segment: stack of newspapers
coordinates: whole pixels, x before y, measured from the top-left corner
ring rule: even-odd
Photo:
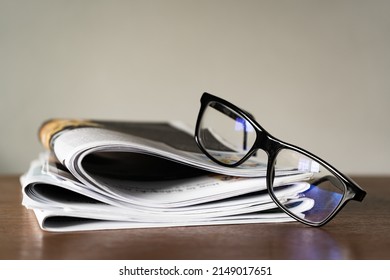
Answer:
[[[266,186],[266,163],[256,161],[255,156],[245,163],[251,168],[240,167],[236,168],[223,167],[209,160],[198,148],[194,140],[193,131],[179,122],[130,122],[53,119],[43,124],[39,130],[40,140],[47,150],[30,164],[29,169],[21,178],[24,206],[33,210],[41,229],[49,231],[72,231],[137,228],[229,224],[280,222],[293,220],[278,208],[269,195]],[[293,200],[303,190],[309,187],[307,183],[302,183],[308,175],[289,170],[276,170],[275,183],[284,198]],[[300,211],[304,212],[312,207],[312,202],[296,204]]]

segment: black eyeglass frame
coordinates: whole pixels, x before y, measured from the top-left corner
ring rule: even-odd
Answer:
[[[195,131],[195,140],[201,151],[213,161],[223,166],[230,167],[236,167],[240,165],[252,156],[259,149],[265,151],[268,157],[266,179],[266,184],[269,195],[279,208],[287,213],[291,217],[304,224],[312,226],[322,226],[329,222],[346,204],[349,200],[362,201],[367,193],[356,183],[350,178],[319,157],[301,148],[278,139],[269,133],[254,119],[252,115],[233,104],[221,98],[205,92],[201,98],[201,106],[198,115]],[[318,223],[312,223],[297,216],[292,213],[283,205],[278,200],[271,186],[274,178],[274,171],[275,161],[279,152],[284,149],[288,149],[302,154],[316,161],[325,167],[343,183],[344,189],[343,196],[339,204],[327,218]],[[256,132],[256,138],[254,144],[245,156],[240,160],[232,164],[221,162],[208,153],[201,143],[199,136],[199,132],[202,119],[204,113],[209,104],[216,102],[228,108],[237,113],[252,125]],[[218,110],[225,114],[227,113],[222,110]]]

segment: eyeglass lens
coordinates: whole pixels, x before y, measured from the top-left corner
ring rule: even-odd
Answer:
[[[328,168],[315,160],[298,151],[290,149],[282,149],[277,155],[274,161],[274,170],[296,173],[299,178],[295,184],[299,184],[300,188],[295,185],[296,190],[295,197],[284,197],[282,192],[278,191],[279,187],[275,183],[275,177],[272,181],[272,189],[278,201],[293,215],[313,224],[317,224],[321,223],[325,220],[337,209],[343,198],[345,191],[345,187],[342,181],[332,174]],[[284,188],[293,186],[284,186]]]
[[[248,153],[255,143],[256,137],[256,131],[250,123],[238,113],[227,107],[217,102],[211,102],[206,108],[203,114],[198,133],[198,138],[202,147],[206,150],[208,154],[216,160],[224,164],[233,165],[242,159]]]

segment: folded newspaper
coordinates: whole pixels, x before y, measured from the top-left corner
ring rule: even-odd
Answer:
[[[193,132],[181,122],[127,122],[68,120],[53,119],[43,124],[39,130],[40,140],[48,150],[31,163],[29,170],[21,178],[24,206],[33,210],[40,226],[43,230],[60,232],[71,231],[157,227],[277,222],[285,222],[293,220],[278,208],[268,194],[265,181],[266,165],[253,157],[240,168],[223,167],[209,160],[198,148],[193,138]],[[275,184],[281,195],[302,213],[314,206],[311,199],[299,197],[297,194],[310,187],[304,180],[311,174],[299,173],[294,170],[276,170]]]

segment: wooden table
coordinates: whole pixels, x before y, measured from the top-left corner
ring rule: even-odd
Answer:
[[[390,259],[390,177],[353,177],[368,193],[363,203],[350,202],[333,221],[321,228],[312,228],[298,223],[213,226],[143,229],[65,233],[52,233],[41,231],[32,212],[21,205],[21,188],[17,176],[0,176],[0,259],[120,259],[224,259]]]

